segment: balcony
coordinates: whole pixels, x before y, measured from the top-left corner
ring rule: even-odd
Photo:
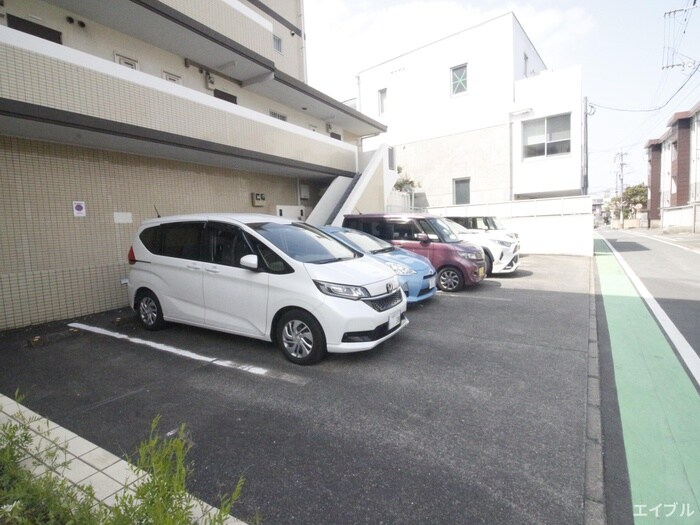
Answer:
[[[0,26],[0,133],[10,135],[79,145],[276,175],[328,178],[338,176],[353,176],[356,172],[357,147],[251,110],[91,55]]]
[[[252,92],[333,125],[356,137],[375,135],[386,130],[386,126],[310,87],[297,78],[282,72],[273,61],[279,56],[272,48],[273,25],[240,0],[212,0],[205,2],[190,2],[179,0],[116,0],[87,2],[83,0],[46,0],[70,15],[77,15],[186,59],[190,63],[226,77]],[[295,28],[295,38],[304,38],[300,29]]]

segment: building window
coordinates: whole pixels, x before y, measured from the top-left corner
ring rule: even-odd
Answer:
[[[215,98],[223,100],[229,102],[233,104],[237,104],[237,97],[228,93],[218,89],[214,89],[213,93]]]
[[[528,55],[525,52],[523,55],[523,66],[524,64],[523,73],[524,77],[528,77],[529,59]]]
[[[138,60],[134,59],[115,53],[115,61],[119,64],[131,68],[129,69],[139,70],[138,64]]]
[[[282,39],[279,37],[275,35],[273,35],[273,44],[274,50],[280,53],[283,53],[282,43]]]
[[[60,32],[33,22],[8,14],[7,17],[7,27],[59,44],[62,44],[62,33]]]
[[[387,89],[385,87],[384,89],[380,89],[378,92],[378,110],[380,116],[386,112],[387,93]]]
[[[453,184],[453,188],[454,204],[470,204],[470,178],[464,178],[462,179],[454,179]]]
[[[547,156],[568,153],[571,151],[570,114],[555,116],[523,122],[523,158]]]
[[[271,116],[282,121],[287,121],[287,116],[277,112],[273,110],[270,110],[270,116]]]
[[[451,89],[452,95],[455,95],[467,92],[467,64],[462,65],[458,66],[451,69]]]

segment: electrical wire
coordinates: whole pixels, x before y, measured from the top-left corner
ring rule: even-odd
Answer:
[[[658,111],[666,107],[680,91],[684,88],[697,72],[700,67],[700,61],[698,63],[688,77],[663,105],[653,108],[638,109],[620,108],[602,105],[593,102],[589,102],[589,105],[595,108],[606,109],[606,110],[622,112],[641,113]]]

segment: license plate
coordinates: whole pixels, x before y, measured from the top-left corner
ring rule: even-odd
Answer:
[[[431,289],[435,287],[436,285],[436,277],[434,276],[430,278],[429,279],[429,288]]]
[[[485,274],[485,269],[483,267],[479,267],[478,274],[480,278],[483,278]]]
[[[400,322],[400,312],[396,312],[390,315],[388,323],[388,329],[390,330],[397,326]]]

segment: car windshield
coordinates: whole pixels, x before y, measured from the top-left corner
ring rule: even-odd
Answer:
[[[317,264],[322,264],[355,258],[357,254],[337,240],[311,226],[301,223],[284,224],[270,222],[249,224],[251,228],[290,257],[301,262]]]
[[[460,234],[468,234],[472,233],[472,232],[460,224],[450,219],[444,219],[445,223],[452,229],[452,231],[459,235]]]
[[[449,226],[444,219],[435,217],[426,219],[430,225],[437,233],[441,237],[442,242],[451,243],[455,243],[460,242],[460,238]]]
[[[505,229],[501,222],[496,218],[494,217],[487,217],[486,220],[487,226],[488,224],[489,229],[501,230]]]
[[[389,252],[395,250],[395,247],[391,244],[383,240],[363,232],[355,230],[344,230],[332,234],[334,236],[349,244],[360,251],[373,254]]]

